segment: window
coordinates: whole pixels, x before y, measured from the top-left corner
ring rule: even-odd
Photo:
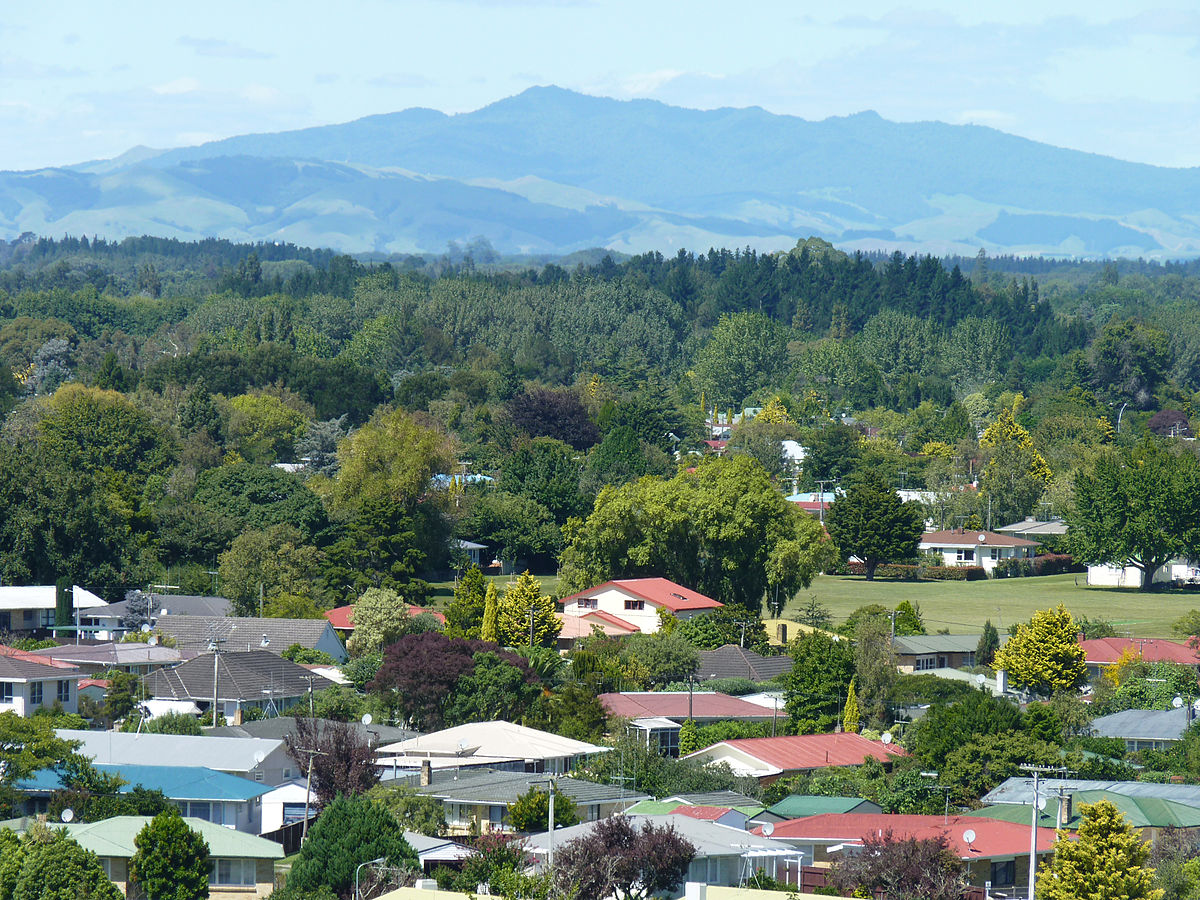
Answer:
[[[6,682],[0,685],[0,703],[7,703],[11,704],[13,701],[13,683]]]
[[[626,599],[624,603],[624,608],[627,610],[640,610],[644,609],[644,601],[640,599]]]
[[[1013,885],[1015,882],[1015,860],[1009,860],[1003,861],[993,861],[991,864],[991,882],[993,887]]]
[[[491,805],[489,808],[489,821],[491,825],[498,826],[503,825],[507,812],[507,806]]]
[[[43,683],[39,682],[30,684],[30,701],[31,705],[41,705],[43,702]]]
[[[57,683],[57,698],[60,703],[68,703],[70,700],[70,681],[66,680],[59,680]]]
[[[914,669],[918,671],[931,670],[937,668],[935,657],[930,655],[916,657]]]
[[[598,598],[581,598],[577,600],[577,607],[583,609],[598,609]]]
[[[990,560],[997,560],[1001,559],[1001,550],[998,548],[990,548]]]
[[[975,553],[974,548],[964,548],[957,551],[956,559],[961,562],[964,561],[970,562],[975,560]]]
[[[219,815],[220,809],[220,803],[215,804],[205,801],[178,801],[177,805],[183,815],[192,817],[221,824]],[[213,818],[213,808],[215,805],[218,815],[216,819]]]
[[[255,886],[256,861],[252,859],[218,859],[210,860],[210,884],[226,886]]]

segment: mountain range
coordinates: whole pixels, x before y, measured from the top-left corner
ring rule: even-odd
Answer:
[[[982,126],[891,122],[872,112],[813,121],[752,108],[699,111],[647,100],[621,101],[540,86],[472,112],[453,115],[419,108],[332,125],[278,133],[252,134],[164,152],[140,147],[113,159],[23,172],[0,172],[0,234],[155,235],[190,239],[214,235],[241,241],[285,241],[352,252],[442,252],[450,241],[464,242],[482,234],[500,251],[557,254],[598,246],[629,252],[752,246],[761,250],[784,249],[813,234],[846,249],[893,249],[934,253],[1002,253],[1176,258],[1200,255],[1200,169],[1161,168],[1042,144]]]

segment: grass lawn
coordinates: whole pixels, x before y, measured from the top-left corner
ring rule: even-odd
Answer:
[[[786,608],[784,619],[792,618],[810,597],[814,597],[831,611],[836,625],[861,605],[876,603],[892,608],[905,599],[919,606],[928,631],[933,632],[944,628],[953,633],[981,632],[984,621],[989,619],[1002,631],[1015,621],[1027,621],[1034,611],[1063,603],[1073,614],[1110,620],[1119,633],[1142,637],[1172,637],[1170,624],[1191,609],[1200,608],[1200,593],[1177,591],[1142,593],[1135,590],[1086,587],[1084,575],[1065,575],[966,582],[919,582],[867,581],[861,577],[821,575]],[[768,632],[774,633],[773,624],[768,622]]]

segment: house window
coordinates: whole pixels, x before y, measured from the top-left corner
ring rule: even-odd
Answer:
[[[196,818],[220,824],[219,818],[213,819],[213,807],[216,806],[219,815],[220,808],[220,804],[215,804],[205,801],[179,801],[177,805],[179,806],[181,813],[185,816]]]
[[[31,705],[41,705],[43,702],[43,683],[39,682],[35,682],[30,685],[30,701]]]
[[[916,657],[914,669],[918,671],[931,670],[937,668],[935,656],[930,655]]]
[[[974,548],[960,548],[957,552],[956,557],[957,561],[964,562],[973,562],[975,559],[975,553]]]
[[[1009,860],[1003,861],[993,861],[991,864],[991,880],[993,887],[1013,885],[1015,882],[1015,860]]]
[[[11,704],[13,701],[13,683],[7,683],[0,684],[0,703],[7,703]]]
[[[998,548],[990,548],[990,560],[997,560],[1001,559],[1001,550]]]
[[[644,609],[644,601],[640,599],[626,599],[624,602],[624,608],[627,610],[640,610]]]
[[[59,680],[57,683],[57,698],[60,703],[68,703],[70,700],[70,681],[66,680]]]
[[[213,859],[210,863],[210,884],[224,886],[254,886],[256,882],[256,861],[252,859]]]
[[[500,805],[491,805],[489,808],[489,821],[492,826],[501,826],[504,822],[505,816],[507,812],[507,807]]]
[[[583,609],[598,609],[598,598],[581,598],[577,600],[577,607]]]

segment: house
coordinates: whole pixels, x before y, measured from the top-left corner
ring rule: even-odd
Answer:
[[[78,713],[78,679],[80,672],[76,666],[40,657],[31,652],[0,645],[0,712],[10,711],[26,718],[42,707],[53,707],[57,702],[65,712]]]
[[[403,834],[406,841],[417,854],[423,872],[429,874],[440,866],[456,867],[473,854],[472,850],[462,845],[440,837],[433,837],[406,830]]]
[[[1115,664],[1132,650],[1143,663],[1168,662],[1200,668],[1200,661],[1195,650],[1184,643],[1162,639],[1104,638],[1084,639],[1081,634],[1079,642],[1085,653],[1089,677],[1094,678]]]
[[[990,882],[991,891],[1010,891],[1013,887],[1027,884],[1032,835],[1030,826],[976,816],[906,815],[863,813],[828,813],[780,822],[773,826],[772,838],[786,842],[802,853],[806,865],[828,862],[849,847],[860,846],[864,838],[891,832],[898,838],[932,839],[945,835],[955,856],[967,863],[965,876],[969,884],[983,886]],[[1038,828],[1036,834],[1036,851],[1039,859],[1052,854],[1056,835],[1053,828]]]
[[[486,565],[482,558],[483,552],[487,549],[485,545],[470,541],[461,539],[456,539],[451,541],[451,545],[452,549],[459,551],[468,559],[470,565],[481,566]]]
[[[149,592],[145,595],[148,602],[149,625],[153,627],[159,615],[170,614],[202,616],[210,618],[222,618],[229,614],[233,604],[228,598],[196,595],[166,594]],[[101,608],[90,609],[80,620],[81,634],[91,639],[105,641],[118,641],[131,629],[124,623],[136,621],[136,617],[131,617],[133,603],[128,599],[109,604]]]
[[[696,853],[684,880],[711,886],[737,886],[756,872],[761,872],[784,881],[789,863],[794,871],[801,853],[783,841],[722,824],[681,815],[633,815],[628,817],[633,828],[640,831],[645,823],[657,828],[669,826],[695,847]],[[536,868],[544,867],[551,837],[547,831],[527,838],[530,851],[537,859]],[[595,823],[586,823],[556,830],[553,834],[554,846],[560,847],[575,838],[587,835]]]
[[[568,616],[584,616],[596,609],[617,617],[623,622],[636,626],[641,632],[649,634],[657,631],[660,624],[658,611],[663,610],[683,620],[712,611],[723,605],[719,602],[664,578],[651,577],[610,581],[562,599],[564,614]]]
[[[21,634],[46,633],[56,625],[58,588],[54,585],[28,586],[0,585],[0,632]],[[92,592],[74,585],[71,589],[71,607],[76,617],[84,616],[88,610],[108,607],[107,602]]]
[[[275,890],[275,861],[284,857],[283,848],[275,842],[220,826],[198,818],[186,817],[185,823],[204,838],[210,854],[209,897],[213,900],[243,900],[248,896],[267,897]],[[98,857],[105,873],[123,893],[127,893],[129,861],[136,852],[135,838],[152,818],[148,816],[118,816],[94,823],[73,823],[63,826],[71,838]]]
[[[204,734],[220,737],[251,738],[285,740],[297,734],[297,718],[290,716],[277,716],[270,718],[243,722],[239,725],[232,725],[204,728]],[[357,737],[372,746],[391,743],[417,737],[419,733],[409,729],[375,723],[365,725],[356,720],[345,724],[356,733]],[[317,719],[317,723],[321,725],[331,724],[331,720]]]
[[[354,630],[353,613],[355,605],[351,604],[328,610],[324,613],[325,618],[339,634],[346,636]],[[446,625],[446,619],[443,614],[434,610],[410,604],[407,609],[409,616],[415,616],[423,614],[430,614],[442,625]]]
[[[945,566],[980,566],[990,575],[1001,561],[1012,559],[1032,559],[1038,542],[997,532],[954,529],[924,533],[918,547],[921,551],[940,555]]]
[[[311,820],[317,813],[317,799],[315,793],[310,793],[303,778],[297,778],[270,789],[261,796],[261,816],[258,834],[280,843],[287,843],[283,831],[290,826],[303,822],[307,811]]]
[[[211,710],[215,696],[220,714],[228,721],[234,721],[243,709],[256,708],[273,715],[291,708],[306,698],[310,690],[323,686],[325,682],[320,676],[267,650],[252,650],[248,652],[205,653],[172,668],[155,670],[142,678],[146,695],[155,700],[190,701],[206,712],[211,722]]]
[[[557,640],[559,650],[564,652],[572,649],[577,641],[591,636],[597,629],[606,636],[624,637],[639,632],[640,627],[601,610],[593,610],[584,615],[566,615],[560,612],[555,614],[562,625]]]
[[[380,766],[390,768],[393,777],[416,770],[427,772],[440,769],[491,768],[507,771],[565,773],[588,757],[611,749],[503,721],[491,721],[464,724],[426,735],[382,746],[376,751]]]
[[[182,766],[205,767],[270,786],[282,784],[300,775],[299,767],[288,755],[283,741],[275,740],[124,732],[57,729],[56,734],[62,739],[80,742],[79,753],[99,765],[131,766],[135,765],[156,766],[166,761]]]
[[[678,815],[702,821],[708,821],[746,831],[748,818],[745,812],[730,807],[714,806],[686,805],[678,805],[668,815]]]
[[[1092,734],[1097,737],[1116,738],[1124,741],[1128,751],[1133,752],[1145,749],[1164,750],[1182,740],[1184,733],[1193,723],[1196,713],[1190,700],[1178,709],[1150,710],[1131,709],[1096,718],[1092,722]]]
[[[1032,540],[1045,536],[1053,538],[1065,535],[1068,530],[1068,526],[1062,518],[1055,517],[1045,520],[1040,520],[1033,516],[1027,516],[1023,520],[1004,526],[998,527],[995,531]]]
[[[733,644],[727,644],[717,649],[709,651],[699,651],[700,665],[696,675],[697,679],[701,681],[714,678],[744,678],[757,682],[769,681],[791,672],[794,660],[787,654],[765,657],[759,654]]]
[[[649,799],[640,801],[627,809],[626,815],[670,815],[682,808],[692,808],[699,811],[688,814],[693,818],[719,820],[725,811],[731,810],[740,814],[740,819],[731,820],[742,824],[734,826],[746,829],[750,823],[762,825],[765,820],[759,821],[765,811],[763,806],[752,798],[732,791],[719,791],[695,794],[680,794],[660,800]]]
[[[415,786],[418,792],[441,800],[448,828],[451,834],[467,834],[490,830],[506,830],[510,828],[508,821],[508,806],[533,788],[548,791],[549,780],[543,774],[490,770],[474,770],[459,774],[443,770],[432,774],[431,784]],[[558,791],[572,800],[576,806],[581,821],[590,822],[620,813],[639,800],[646,799],[646,795],[622,786],[607,785],[564,776],[554,779]]]
[[[980,639],[979,634],[935,634],[931,635],[896,635],[893,644],[899,670],[907,674],[938,669],[970,667],[975,665],[975,655]],[[1008,639],[1006,633],[1001,639],[1002,643]]]
[[[338,663],[346,662],[347,656],[345,648],[330,622],[324,619],[301,619],[238,617],[210,618],[206,617],[163,614],[156,619],[156,629],[174,639],[180,650],[199,653],[209,650],[214,640],[225,650],[234,651],[264,649],[278,656],[294,645],[326,653]]]
[[[790,795],[767,809],[767,812],[783,820],[804,818],[817,815],[830,814],[862,813],[877,814],[882,813],[882,809],[877,803],[856,797],[819,796],[805,795]]]
[[[1092,586],[1141,589],[1144,581],[1144,574],[1142,570],[1132,565],[1088,564],[1087,569],[1087,585]],[[1200,582],[1200,562],[1183,558],[1174,558],[1160,567],[1153,574],[1153,584],[1173,583],[1194,585]]]
[[[137,787],[161,791],[184,815],[248,833],[258,834],[261,820],[261,798],[269,792],[269,787],[252,780],[201,766],[171,765],[130,765],[96,764],[95,768],[102,774],[120,777],[125,783],[118,791],[123,794]],[[60,774],[52,769],[44,769],[13,785],[17,790],[26,795],[26,815],[46,813],[49,796],[64,787]]]
[[[1193,841],[1200,837],[1200,808],[1162,798],[1128,796],[1105,790],[1089,790],[1070,793],[1052,793],[1045,797],[1045,807],[1038,812],[1038,827],[1061,828],[1076,832],[1082,819],[1081,806],[1105,800],[1114,804],[1128,823],[1141,831],[1141,839],[1154,841],[1165,828],[1184,829]],[[1008,804],[996,804],[974,810],[971,815],[1008,821],[1030,827],[1031,812],[1030,805]]]
[[[669,719],[680,724],[690,718],[700,726],[728,720],[751,722],[769,722],[776,716],[773,710],[724,693],[708,691],[651,691],[602,693],[598,698],[610,716],[628,719],[659,717]]]
[[[1154,798],[1171,801],[1200,809],[1200,785],[1168,783],[1110,781],[1098,780],[1043,778],[1039,782],[1038,798],[1075,795],[1088,791],[1103,791],[1135,798]],[[1004,804],[1025,804],[1027,811],[1033,797],[1033,778],[1020,776],[1009,778],[985,795],[981,800],[985,805]]]
[[[83,674],[101,674],[114,669],[132,674],[141,675],[161,667],[178,664],[184,658],[178,649],[157,644],[134,642],[106,642],[95,644],[70,644],[30,651],[37,656],[76,666]]]
[[[756,777],[761,784],[768,784],[781,777],[832,766],[857,766],[869,759],[875,759],[886,764],[901,756],[907,756],[907,752],[894,744],[868,740],[856,733],[839,733],[736,739],[721,742],[682,757],[708,765],[727,764],[736,775]]]

